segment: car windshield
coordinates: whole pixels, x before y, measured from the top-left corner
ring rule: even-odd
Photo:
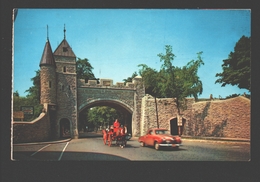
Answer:
[[[158,134],[170,134],[169,130],[156,130],[155,133]]]

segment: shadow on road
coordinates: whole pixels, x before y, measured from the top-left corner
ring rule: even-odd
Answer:
[[[187,149],[185,149],[180,147],[178,148],[164,147],[160,147],[159,151],[183,151]],[[144,146],[147,148],[152,148],[150,149],[154,150],[156,149],[152,146]]]
[[[140,148],[138,147],[134,146],[128,143],[127,143],[125,147],[123,148]],[[116,143],[112,143],[110,147],[116,147],[120,148],[120,146],[115,144]],[[105,144],[107,145],[109,144]],[[109,147],[110,146],[108,146],[108,147]]]
[[[79,133],[79,139],[84,138],[96,138],[103,137],[103,134],[99,132],[95,133],[97,132],[86,132],[82,133]]]
[[[89,152],[67,152],[62,156],[61,161],[130,161],[129,159],[121,157],[115,155],[99,153]],[[58,161],[60,154],[60,152],[41,152],[33,156],[30,155],[33,153],[29,152],[14,152],[13,159],[13,160],[18,161]]]

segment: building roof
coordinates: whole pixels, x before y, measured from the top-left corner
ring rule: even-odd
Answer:
[[[49,39],[47,39],[44,49],[40,63],[40,66],[45,65],[52,65],[56,66],[53,55],[52,49],[50,44]]]
[[[54,52],[54,55],[57,56],[63,56],[76,57],[73,51],[72,50],[72,49],[65,38],[63,40]]]

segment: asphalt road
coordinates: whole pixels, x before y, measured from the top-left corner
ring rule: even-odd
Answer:
[[[93,135],[82,138],[60,143],[50,143],[27,145],[13,145],[13,160],[20,161],[250,161],[250,142],[213,141],[201,140],[183,139],[183,143],[178,150],[168,149],[164,149],[157,151],[152,147],[141,147],[136,138],[132,138],[127,144],[125,148],[121,148],[113,142],[111,148],[103,143],[102,137]]]

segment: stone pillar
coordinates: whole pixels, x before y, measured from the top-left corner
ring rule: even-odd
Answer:
[[[134,110],[132,120],[132,136],[136,137],[140,136],[140,128],[141,114],[142,98],[143,98],[145,94],[145,90],[144,86],[142,82],[142,77],[140,76],[136,76],[133,80],[134,85],[136,89],[136,91],[134,95]]]

